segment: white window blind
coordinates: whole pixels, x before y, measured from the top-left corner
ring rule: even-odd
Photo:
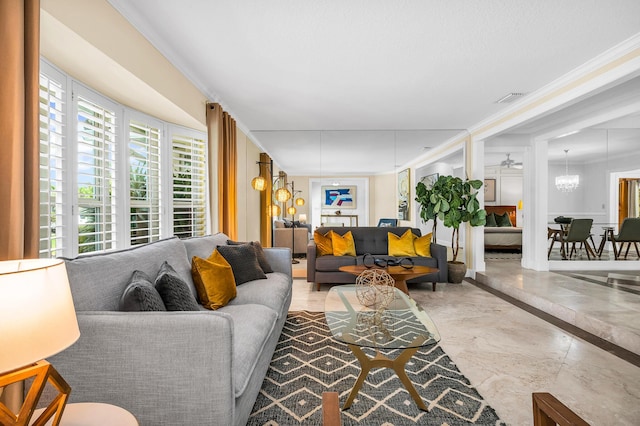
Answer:
[[[115,112],[78,95],[77,106],[77,160],[78,164],[77,175],[78,201],[78,252],[83,253],[107,250],[116,247],[116,224],[117,220],[116,199],[117,195],[116,190],[116,117]]]
[[[173,234],[181,238],[204,235],[206,231],[205,190],[205,139],[175,134],[172,137],[173,190]]]
[[[65,233],[63,216],[64,214],[63,191],[65,180],[65,154],[63,144],[64,136],[64,105],[65,91],[61,82],[57,82],[42,73],[40,77],[39,102],[40,164],[40,205],[39,254],[40,258],[56,257],[66,255],[64,244]]]
[[[129,180],[130,202],[130,245],[136,245],[158,240],[161,233],[161,222],[160,218],[161,206],[160,202],[161,198],[160,149],[160,129],[148,125],[143,123],[131,120],[129,126]]]

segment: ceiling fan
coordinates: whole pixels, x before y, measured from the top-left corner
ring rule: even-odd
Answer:
[[[502,161],[500,165],[501,167],[518,169],[522,169],[523,167],[523,163],[521,162],[517,162],[511,159],[510,158],[510,152],[505,155],[507,156],[506,160]]]

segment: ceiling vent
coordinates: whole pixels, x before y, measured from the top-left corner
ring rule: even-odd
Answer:
[[[509,103],[513,102],[522,97],[525,96],[525,93],[516,93],[512,92],[507,94],[494,102],[498,104],[505,103]]]

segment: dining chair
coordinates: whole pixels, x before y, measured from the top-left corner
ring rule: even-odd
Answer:
[[[571,258],[575,250],[576,243],[581,243],[581,247],[584,246],[589,260],[591,260],[591,256],[596,257],[594,250],[591,247],[589,240],[591,237],[591,230],[593,219],[572,219],[566,232],[562,237],[563,244],[561,246],[561,251],[564,259],[567,259],[566,251],[571,243],[571,249],[568,258]]]
[[[548,239],[551,239],[551,243],[548,250],[548,258],[550,258],[550,255],[555,243],[555,242],[559,242],[562,246],[563,243],[562,238],[563,231],[560,229],[552,228],[548,227]],[[562,249],[561,247],[561,251],[562,253]]]
[[[617,261],[620,257],[625,243],[628,243],[624,257],[626,260],[632,242],[634,246],[638,257],[640,257],[640,251],[638,245],[640,241],[640,218],[625,218],[623,221],[618,234],[612,237],[612,242],[614,246],[614,254]],[[616,243],[620,243],[620,247],[615,251]]]

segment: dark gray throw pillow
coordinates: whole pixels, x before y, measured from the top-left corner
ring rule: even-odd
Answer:
[[[167,311],[199,311],[199,306],[187,283],[181,278],[166,260],[162,265],[155,280],[155,287],[164,302]]]
[[[267,278],[258,261],[255,248],[249,244],[243,244],[241,245],[223,245],[216,247],[219,252],[230,265],[237,285],[254,280]]]
[[[264,273],[272,273],[274,272],[267,259],[262,246],[259,241],[254,241],[246,243],[247,242],[238,242],[231,240],[227,240],[227,244],[232,245],[236,245],[249,244],[254,247],[259,264]]]
[[[144,272],[135,270],[132,275],[127,286],[124,291],[119,303],[119,311],[166,311],[166,308],[160,295],[154,286],[152,281]]]

